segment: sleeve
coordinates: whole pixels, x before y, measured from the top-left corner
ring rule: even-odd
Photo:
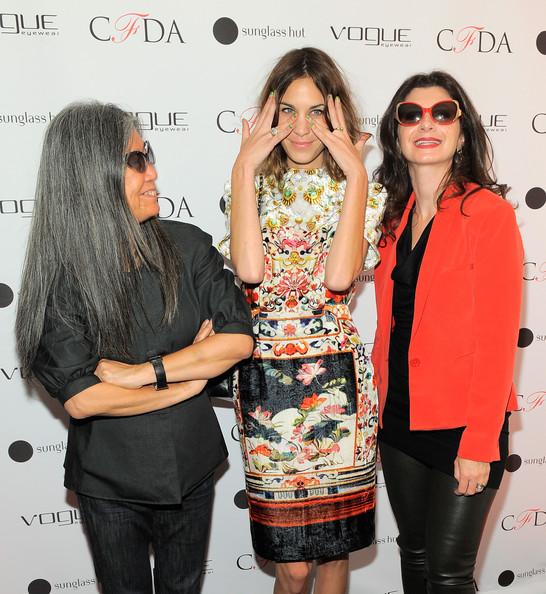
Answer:
[[[211,236],[204,234],[204,238],[197,247],[194,263],[193,277],[200,307],[201,319],[211,319],[215,333],[231,333],[246,334],[253,337],[249,306],[244,298],[243,293],[235,283],[233,274],[224,267],[224,263],[219,253],[212,245]]]
[[[44,330],[33,369],[34,374],[50,395],[56,398],[63,404],[73,396],[82,391],[100,382],[99,378],[93,374],[100,359],[95,349],[83,331],[71,326],[48,306],[45,315]]]
[[[368,241],[369,245],[364,264],[364,269],[372,269],[379,263],[380,259],[379,251],[377,246],[381,235],[381,224],[386,204],[387,195],[386,191],[382,185],[372,181],[369,185],[367,204],[365,216],[364,237]]]
[[[473,371],[470,386],[467,424],[460,441],[458,455],[463,458],[480,461],[499,460],[498,440],[512,386],[522,298],[523,268],[523,247],[513,208],[508,202],[502,202],[498,211],[479,222],[474,259],[474,291],[476,344]]]
[[[231,209],[231,183],[228,179],[224,186],[224,192],[222,197],[223,205],[223,211],[225,216],[226,228],[226,234],[222,240],[218,243],[218,250],[225,258],[230,259],[230,238],[231,240],[230,231]]]
[[[224,192],[222,197],[226,226],[226,234],[218,245],[218,250],[225,258],[230,259],[230,241],[231,237],[230,233],[231,217],[231,206],[232,202],[231,187],[231,182],[229,179],[224,186]],[[264,181],[263,176],[260,183],[260,176],[256,176],[255,180],[256,202],[257,208],[259,208],[259,196],[261,187]]]

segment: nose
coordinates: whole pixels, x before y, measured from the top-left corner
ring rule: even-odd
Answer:
[[[424,113],[419,122],[419,128],[423,130],[427,130],[433,127],[434,123],[434,121],[429,111],[428,111]]]
[[[145,172],[145,179],[148,181],[154,181],[156,180],[158,176],[157,171],[154,165],[148,162],[147,165]]]
[[[310,123],[307,119],[305,113],[298,113],[293,124],[294,133],[298,136],[302,137],[306,135],[310,132]]]

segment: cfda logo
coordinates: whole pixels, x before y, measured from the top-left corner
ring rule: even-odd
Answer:
[[[148,12],[127,12],[116,18],[100,15],[91,19],[89,26],[90,32],[93,38],[102,42],[123,43],[133,38],[137,38],[146,43],[184,43],[178,23],[173,19],[169,21],[162,21],[156,18],[151,18]]]
[[[531,527],[542,527],[546,526],[546,511],[536,508],[529,508],[516,515],[511,514],[504,517],[501,522],[501,528],[505,531],[509,531],[518,530],[526,526]]]
[[[506,32],[496,33],[486,30],[484,26],[469,25],[457,30],[447,28],[440,31],[437,35],[437,44],[440,50],[457,53],[461,53],[472,48],[476,52],[481,54],[488,53],[512,52]]]

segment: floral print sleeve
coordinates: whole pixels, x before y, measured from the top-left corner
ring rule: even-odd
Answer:
[[[231,207],[231,181],[227,180],[224,186],[224,192],[222,197],[224,214],[226,223],[226,234],[222,240],[218,243],[218,250],[225,258],[230,259],[230,238],[231,240],[230,231]],[[258,200],[258,192],[260,184],[258,175],[255,179],[256,196]]]
[[[369,187],[365,219],[364,238],[368,241],[369,245],[364,265],[364,269],[372,269],[379,263],[380,257],[377,245],[381,236],[381,229],[380,225],[382,220],[385,208],[387,195],[386,191],[382,185],[375,182],[371,182]]]

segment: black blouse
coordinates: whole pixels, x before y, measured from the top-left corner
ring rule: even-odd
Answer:
[[[149,503],[171,504],[180,502],[181,498],[210,474],[227,457],[227,450],[215,415],[206,392],[168,408],[139,415],[120,417],[93,417],[82,420],[70,419],[68,443],[65,461],[65,486],[80,493],[101,498]],[[203,320],[212,319],[215,333],[238,333],[253,336],[249,309],[230,272],[224,268],[223,260],[212,244],[211,237],[193,225],[170,221],[161,221],[162,228],[179,251],[182,263],[179,287],[179,310],[171,326],[162,326],[163,303],[159,282],[155,274],[143,271],[141,281],[142,303],[126,321],[132,325],[134,339],[130,349],[131,363],[142,363],[154,355],[171,353],[191,344]],[[46,390],[63,404],[73,395],[101,381],[93,373],[101,355],[86,335],[84,326],[79,332],[64,324],[52,308],[47,308],[43,337],[33,371]]]
[[[399,238],[396,248],[396,265],[391,274],[394,285],[392,312],[394,324],[389,347],[389,379],[387,399],[383,415],[383,427],[379,432],[380,440],[406,453],[429,466],[452,476],[454,463],[464,427],[438,430],[409,430],[410,407],[408,353],[412,329],[416,290],[420,268],[427,246],[428,240],[434,219],[431,220],[412,249],[411,214],[406,226]],[[508,413],[500,435],[499,444],[501,461],[491,463],[488,487],[498,488],[503,474],[504,462],[508,454]]]

